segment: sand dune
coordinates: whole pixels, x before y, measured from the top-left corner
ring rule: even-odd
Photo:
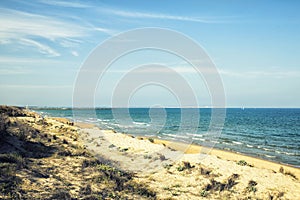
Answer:
[[[127,135],[110,130],[101,130],[93,125],[85,124],[79,124],[75,126],[68,119],[41,117],[35,113],[5,108],[1,116],[1,157],[1,189],[0,198],[7,199],[11,197],[32,197],[33,199],[58,197],[67,199],[74,198],[82,199],[86,198],[111,199],[119,198],[136,199],[269,199],[300,199],[300,170],[292,167],[247,156],[214,149],[205,154],[201,153],[206,149],[199,146]],[[9,109],[8,116],[4,116]]]
[[[245,199],[249,198],[268,199],[300,199],[300,189],[299,174],[300,170],[292,167],[271,162],[247,156],[214,149],[207,154],[200,154],[202,147],[194,145],[189,145],[167,141],[135,137],[107,130],[101,130],[96,127],[92,129],[81,129],[81,134],[85,143],[90,150],[113,161],[117,165],[124,169],[135,172],[139,182],[147,185],[152,189],[157,192],[158,197],[162,199],[196,199],[208,197],[215,199],[223,198],[228,199]]]

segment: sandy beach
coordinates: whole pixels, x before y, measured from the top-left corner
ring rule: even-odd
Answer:
[[[2,141],[1,156],[2,168],[8,161],[3,158],[12,152],[17,153],[24,160],[24,167],[17,168],[15,173],[21,180],[17,186],[18,190],[14,193],[1,193],[1,198],[8,199],[10,194],[24,197],[32,196],[32,199],[56,197],[60,195],[61,199],[84,198],[93,196],[94,199],[114,199],[118,198],[137,199],[300,199],[300,170],[289,166],[243,155],[214,149],[207,154],[200,154],[203,147],[199,146],[160,140],[153,138],[137,137],[116,132],[112,130],[101,130],[93,125],[81,123],[74,123],[64,118],[43,118],[35,113],[26,111],[26,114],[8,116],[10,127],[15,124],[27,125],[27,136],[17,140],[15,136],[6,141]],[[39,145],[35,148],[53,148],[49,152],[38,156],[35,152],[30,152],[31,158],[25,148],[20,144],[25,142],[31,145],[34,144]],[[17,134],[16,130],[21,127],[14,127],[14,129],[7,128],[10,135]],[[1,181],[6,182],[7,177],[1,174]],[[10,147],[13,140],[14,148]],[[37,130],[36,136],[32,133]],[[60,193],[56,193],[59,188]],[[131,174],[129,178],[127,174]]]
[[[94,153],[111,160],[117,165],[126,170],[130,170],[137,173],[137,179],[142,183],[147,185],[155,191],[160,199],[197,199],[201,198],[226,199],[245,199],[249,198],[260,199],[300,199],[300,194],[294,191],[300,191],[300,170],[287,165],[272,162],[248,156],[220,150],[213,149],[207,154],[200,154],[202,147],[195,145],[188,145],[181,143],[138,137],[136,138],[132,136],[114,132],[109,130],[101,130],[96,127],[92,129],[80,129],[82,138],[89,150],[93,151]]]

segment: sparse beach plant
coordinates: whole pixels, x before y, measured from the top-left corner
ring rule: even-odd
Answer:
[[[248,183],[248,187],[247,185],[246,190],[249,192],[253,192],[254,194],[257,190],[256,186],[257,184],[257,182],[252,180],[251,179]]]
[[[160,160],[162,161],[167,160],[165,156],[162,154],[158,154]]]
[[[185,170],[184,166],[178,166],[177,169],[179,171],[184,171]]]
[[[239,160],[237,163],[238,165],[245,166],[248,164],[245,160]]]
[[[190,162],[183,161],[181,166],[180,164],[177,168],[178,171],[184,171],[184,170],[193,168],[195,166],[191,166]]]
[[[129,150],[129,148],[124,148],[120,149],[120,152],[125,152]]]
[[[202,175],[206,175],[206,176],[210,175],[211,171],[211,170],[203,168],[204,167],[200,167],[200,174]]]
[[[208,191],[204,190],[203,189],[200,193],[200,196],[205,197],[207,197],[208,193]]]
[[[298,180],[298,179],[295,174],[291,173],[293,172],[286,171],[284,174],[292,177],[297,180]]]
[[[289,171],[285,171],[283,167],[281,166],[279,170],[279,172],[285,175],[291,176],[293,178],[297,180],[299,179],[297,178],[296,175]]]
[[[281,166],[279,170],[279,172],[284,174],[284,168]]]
[[[152,159],[152,156],[147,154],[145,156],[144,154],[144,159]]]
[[[148,138],[148,140],[152,143],[154,143],[154,139],[152,138]]]
[[[164,164],[163,167],[168,170],[174,165],[171,164]]]

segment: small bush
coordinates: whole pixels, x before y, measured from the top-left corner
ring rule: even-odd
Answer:
[[[125,152],[129,150],[129,148],[124,148],[119,150],[121,151],[119,152]]]
[[[53,194],[51,198],[48,199],[58,199],[71,200],[71,196],[69,192],[67,190],[61,189],[59,190],[55,193]]]
[[[208,193],[206,190],[202,190],[200,193],[200,196],[205,197],[207,197]]]
[[[183,161],[182,163],[183,165],[178,166],[177,169],[179,171],[184,171],[184,170],[193,168],[195,166],[190,166],[192,165],[188,162]]]
[[[167,160],[165,156],[162,154],[158,154],[160,160],[163,161]]]
[[[201,175],[206,175],[206,176],[210,175],[211,171],[212,170],[210,170],[200,167],[200,171]]]
[[[281,166],[279,170],[279,172],[284,174],[284,168]]]
[[[148,138],[148,140],[152,143],[154,143],[154,139],[152,138]]]
[[[174,165],[171,164],[164,164],[163,167],[168,170]]]
[[[94,167],[102,163],[97,159],[86,159],[84,160],[83,160],[82,164],[82,168],[90,167]]]
[[[246,187],[246,191],[255,193],[257,190],[257,188],[255,187],[257,184],[258,183],[252,180],[251,179],[248,183],[248,186]]]
[[[293,172],[285,171],[283,167],[280,167],[279,172],[285,175],[291,176],[292,177],[297,180],[299,179],[296,177],[297,176],[292,173]]]
[[[288,171],[284,173],[284,174],[292,177],[297,180],[299,179],[295,176],[297,175],[295,175],[291,172]]]
[[[143,156],[145,160],[146,159],[152,159],[152,156],[147,154]]]
[[[15,163],[18,168],[23,168],[21,167],[25,166],[25,160],[20,154],[16,153],[12,153],[8,154],[0,154],[0,162],[3,163]]]
[[[238,165],[245,166],[248,164],[245,160],[241,160],[237,162]]]
[[[225,182],[226,183],[222,183],[213,179],[211,179],[209,184],[207,184],[204,188],[205,191],[210,191],[210,190],[214,191],[218,191],[220,192],[224,190],[230,190],[233,186],[237,184],[237,182],[235,181],[239,176],[240,175],[234,174],[229,177],[228,178]]]

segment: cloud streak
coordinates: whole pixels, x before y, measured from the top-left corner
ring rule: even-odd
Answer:
[[[81,37],[87,35],[87,30],[83,27],[76,24],[70,22],[66,22],[50,17],[19,11],[10,9],[0,8],[0,40],[8,41],[7,40],[11,39],[11,40],[22,37],[35,36],[48,39],[53,41],[57,39],[64,38]]]
[[[20,41],[22,44],[31,46],[36,47],[39,51],[40,52],[43,54],[45,54],[50,57],[57,57],[61,55],[50,47],[46,45],[41,43],[34,40],[22,38],[21,40],[20,38]]]
[[[219,70],[220,74],[224,75],[225,76],[235,77],[242,78],[260,78],[264,77],[281,78],[286,78],[299,77],[300,79],[300,71],[281,71],[271,70],[267,71],[263,70],[259,71],[242,71],[244,72],[239,71],[223,70]]]
[[[104,12],[118,16],[130,18],[135,18],[154,19],[168,20],[185,21],[189,22],[206,23],[223,23],[226,21],[222,20],[214,19],[206,17],[196,17],[186,16],[172,15],[160,13],[141,12],[131,11],[127,11],[115,9],[99,9],[103,12]]]
[[[44,0],[40,0],[39,2],[45,4],[55,6],[65,7],[74,8],[88,8],[92,6],[85,4],[77,2],[60,1],[54,0],[48,1]]]

